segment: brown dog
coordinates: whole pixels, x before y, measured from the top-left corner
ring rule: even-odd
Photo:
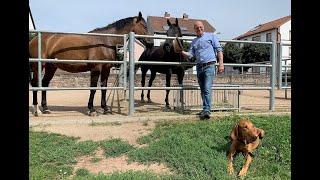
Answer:
[[[230,175],[234,172],[233,165],[233,156],[238,152],[243,152],[245,155],[246,160],[241,170],[238,175],[238,176],[242,176],[246,174],[248,170],[249,166],[249,165],[253,159],[253,155],[252,152],[257,148],[260,143],[260,139],[264,136],[265,132],[261,129],[255,127],[251,121],[247,119],[242,119],[235,125],[230,135],[232,142],[228,155],[228,171]]]

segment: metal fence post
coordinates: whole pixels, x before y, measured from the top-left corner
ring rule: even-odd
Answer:
[[[272,50],[271,63],[272,67],[271,68],[270,85],[271,89],[270,90],[270,96],[269,109],[270,111],[274,111],[275,95],[275,79],[276,69],[275,65],[276,55],[276,43],[277,42],[273,41],[272,46]]]
[[[134,56],[134,42],[135,36],[134,32],[130,32],[129,35],[129,114],[127,115],[132,116],[134,113],[134,67],[135,63]]]
[[[283,48],[282,43],[281,41],[279,44],[279,56],[278,54],[279,58],[279,62],[278,64],[279,68],[278,73],[279,73],[278,80],[278,89],[282,89],[282,46]]]
[[[42,87],[42,71],[41,73],[42,67],[42,62],[40,61],[41,57],[41,51],[42,53],[41,48],[41,32],[38,32],[38,60],[39,58],[38,65],[38,87]]]
[[[127,36],[125,33],[124,37],[124,41],[123,52],[124,53],[123,58],[123,67],[122,65],[123,69],[123,86],[126,92],[127,88],[127,60],[126,62],[127,54],[127,47],[128,49],[127,40]],[[125,97],[126,99],[126,96]]]

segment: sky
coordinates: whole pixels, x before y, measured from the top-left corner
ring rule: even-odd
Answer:
[[[128,17],[137,16],[140,10],[145,20],[147,20],[147,16],[163,16],[165,12],[169,13],[171,17],[175,17],[182,18],[183,13],[187,13],[190,19],[205,19],[217,30],[219,39],[226,40],[232,39],[248,31],[258,25],[264,23],[286,16],[291,15],[291,0],[198,0],[109,0],[29,0],[30,7],[35,24],[37,30],[43,30],[63,32],[87,32],[99,27],[103,27],[116,21]]]

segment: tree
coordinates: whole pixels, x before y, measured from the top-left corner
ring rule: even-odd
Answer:
[[[227,63],[231,63],[244,64],[260,62],[269,61],[270,59],[270,47],[269,45],[261,44],[244,44],[242,48],[237,44],[235,43],[227,43],[224,48],[224,62]],[[244,71],[246,71],[251,67],[243,67]],[[233,67],[233,69],[237,69],[240,71],[241,67]]]
[[[252,63],[261,62],[270,61],[270,46],[265,44],[247,44],[241,49],[243,49],[243,53],[242,58],[245,64],[246,63]]]
[[[242,48],[240,48],[239,44],[233,43],[226,43],[226,45],[224,47],[224,53],[223,51],[224,57],[224,62],[226,63],[230,63],[243,64],[242,55]],[[238,69],[240,72],[241,68],[242,67],[233,67],[233,69]]]
[[[29,33],[29,41],[30,41],[36,36],[38,35],[35,33]]]

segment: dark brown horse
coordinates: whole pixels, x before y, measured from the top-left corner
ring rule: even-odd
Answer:
[[[48,87],[51,79],[53,78],[55,71],[59,68],[65,71],[74,73],[81,72],[90,71],[91,75],[90,83],[90,87],[97,87],[97,83],[100,75],[101,83],[101,87],[106,87],[110,69],[114,64],[100,64],[86,63],[86,60],[116,60],[116,44],[123,44],[123,37],[93,36],[70,35],[43,33],[41,40],[41,58],[58,59],[70,59],[83,60],[83,63],[46,63],[44,68],[45,72],[42,82],[42,87]],[[140,11],[138,16],[122,19],[102,28],[98,28],[89,32],[92,33],[115,34],[125,34],[132,32],[143,35],[147,34],[147,25]],[[36,37],[29,42],[29,49],[30,57],[34,58],[38,58],[38,38]],[[38,63],[31,63],[31,71],[33,71],[33,77],[30,84],[34,87],[38,86]],[[88,103],[89,115],[96,115],[96,112],[93,106],[93,101],[96,90],[90,90],[90,95]],[[33,91],[33,95],[34,115],[37,116],[41,113],[38,106],[37,97],[37,91]],[[108,112],[108,108],[106,104],[106,90],[101,90],[101,106],[106,114]],[[42,91],[42,99],[41,104],[43,109],[43,113],[50,113],[47,106],[46,95],[46,91]]]
[[[173,40],[167,39],[164,44],[158,47],[147,48],[142,54],[139,59],[139,61],[150,61],[171,62],[181,62],[185,61],[181,53],[176,51],[177,47],[173,45]],[[151,75],[148,86],[151,87],[154,80],[157,72],[161,73],[166,75],[166,87],[170,87],[170,83],[172,74],[176,74],[178,79],[179,86],[182,86],[185,73],[185,70],[193,66],[171,65],[141,65],[141,73],[142,71],[141,80],[141,86],[144,87],[145,85],[145,79],[147,71],[149,70],[151,71]],[[167,31],[167,37],[182,37],[181,30],[178,23],[177,17],[174,25],[168,19],[167,22],[169,28]],[[165,97],[166,108],[170,108],[168,96],[169,96],[169,90],[166,90],[166,99]],[[150,93],[149,89],[147,95],[148,101],[146,102],[151,102]],[[141,102],[144,102],[144,93],[142,89],[141,98]],[[180,52],[182,47],[181,47],[183,43],[180,39],[180,42],[176,41],[180,46]]]

